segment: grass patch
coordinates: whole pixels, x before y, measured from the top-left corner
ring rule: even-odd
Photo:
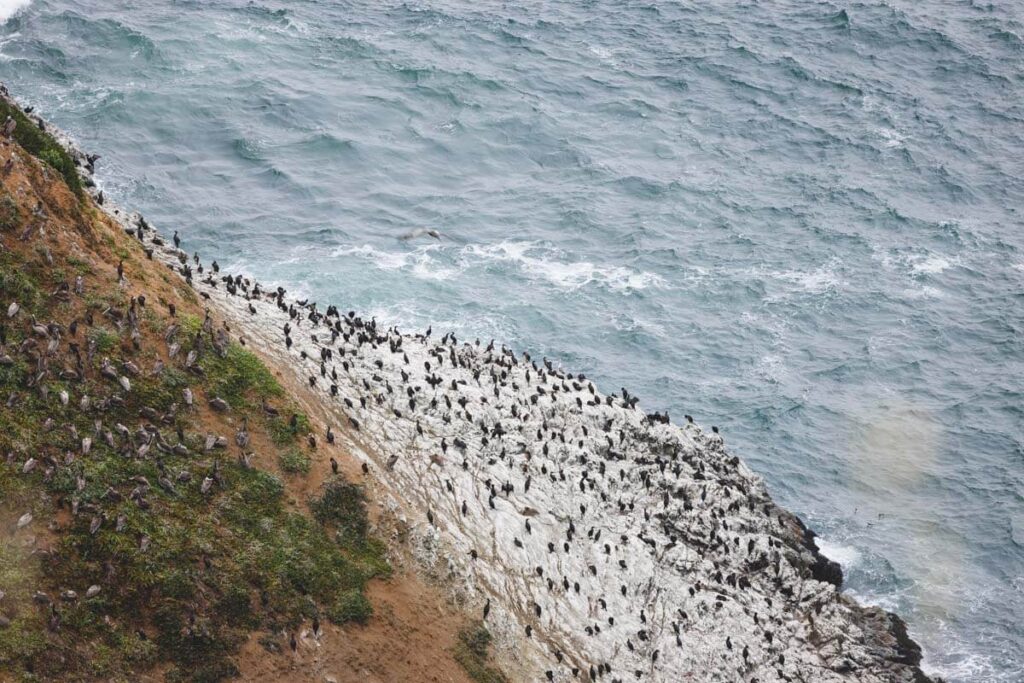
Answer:
[[[73,268],[76,273],[82,275],[91,274],[93,271],[92,266],[85,260],[72,256],[68,256],[66,260],[67,265]]]
[[[365,624],[372,615],[372,606],[362,591],[358,590],[349,590],[340,594],[327,610],[327,616],[333,622],[340,625],[351,622]]]
[[[12,302],[17,302],[23,310],[23,314],[32,314],[35,310],[42,297],[39,288],[28,264],[19,262],[9,253],[0,257],[0,294],[3,308],[0,312],[6,320],[7,306]],[[11,323],[6,323],[10,327]]]
[[[280,452],[278,459],[281,470],[289,474],[300,474],[304,475],[309,473],[311,462],[309,457],[297,447],[293,446]]]
[[[88,338],[95,343],[97,352],[101,354],[108,354],[120,345],[120,337],[118,333],[106,327],[95,327],[88,331]]]
[[[264,399],[283,396],[283,392],[279,384],[267,368],[256,356],[236,345],[231,345],[224,358],[214,356],[208,358],[204,367],[210,375],[211,387],[215,393],[234,405],[240,406],[248,404],[250,399]]]
[[[0,197],[0,231],[9,231],[13,230],[20,225],[20,214],[18,210],[17,204],[9,194],[5,193],[3,197]]]
[[[335,528],[342,537],[351,545],[357,545],[366,541],[368,528],[368,518],[366,512],[365,492],[362,487],[339,478],[335,478],[323,485],[321,495],[310,502],[310,508],[316,518],[321,524]]]
[[[223,356],[211,349],[213,333],[207,333],[211,338],[206,351],[198,362],[205,375],[208,393],[221,397],[235,409],[249,409],[260,406],[261,401],[284,397],[284,391],[271,372],[255,355],[233,342],[228,345]],[[190,339],[202,329],[202,322],[194,316],[182,316],[180,321],[182,330],[181,339]]]
[[[492,636],[480,621],[460,631],[453,654],[456,660],[473,680],[479,683],[509,683],[509,679],[499,670],[489,664],[489,651],[492,640]]]
[[[269,417],[265,420],[265,424],[269,432],[274,443],[279,446],[285,446],[294,443],[299,437],[307,435],[311,432],[311,426],[307,416],[302,413],[295,413],[296,419],[296,426],[292,428],[290,417]]]

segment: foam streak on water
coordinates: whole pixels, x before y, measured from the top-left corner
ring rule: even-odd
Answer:
[[[1024,515],[1024,238],[1020,210],[1024,203],[1024,5],[1008,0],[713,3],[616,0],[524,2],[434,0],[362,2],[39,0],[0,4],[0,79],[102,158],[97,167],[107,193],[184,236],[185,246],[298,292],[400,324],[501,340],[585,372],[610,394],[627,385],[647,407],[721,426],[730,448],[763,474],[778,502],[803,515],[846,569],[849,589],[862,599],[900,611],[925,649],[928,668],[955,681],[1024,679]],[[421,226],[441,229],[444,239],[401,242],[396,236]]]

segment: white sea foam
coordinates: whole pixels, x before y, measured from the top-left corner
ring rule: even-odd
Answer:
[[[399,270],[407,265],[407,254],[383,251],[377,249],[368,244],[357,247],[342,247],[334,250],[331,254],[331,258],[350,256],[355,256],[372,262],[377,268],[385,270]]]
[[[22,9],[31,4],[31,0],[0,0],[0,24],[4,23]]]
[[[753,272],[756,276],[791,284],[795,286],[776,293],[769,291],[767,301],[777,301],[784,300],[794,294],[824,294],[837,291],[842,285],[843,281],[837,271],[838,262],[834,260],[812,271],[799,271],[795,270],[776,272],[762,273],[757,268]]]
[[[957,662],[950,664],[933,665],[927,651],[924,651],[923,660],[923,668],[927,671],[938,675],[950,681],[979,681],[994,680],[994,670],[990,658],[983,655],[970,653],[964,654]]]
[[[760,359],[755,369],[756,375],[763,380],[773,383],[779,383],[785,372],[785,360],[780,354],[767,354]]]
[[[936,254],[932,254],[910,263],[910,267],[912,272],[916,274],[936,274],[942,272],[954,264],[952,261],[941,255]]]
[[[892,270],[902,270],[907,272],[911,275],[933,275],[938,274],[959,263],[959,258],[931,252],[923,253],[885,253],[876,249],[874,257],[886,268]]]
[[[835,273],[830,270],[822,268],[808,273],[798,273],[788,274],[784,277],[799,285],[803,290],[814,293],[821,293],[836,288],[839,283],[839,280]]]
[[[905,298],[913,300],[914,299],[934,299],[944,297],[942,291],[937,288],[929,286],[922,286],[924,287],[908,289],[904,291]]]
[[[862,592],[852,589],[846,589],[846,593],[862,605],[878,607],[887,611],[893,612],[897,612],[899,608],[899,604],[896,598],[891,594],[883,594],[871,592]],[[820,548],[821,544],[820,539],[815,539]]]
[[[822,537],[819,537],[815,539],[820,550],[825,556],[834,561],[839,563],[845,571],[858,565],[861,559],[861,554],[856,548],[836,543]]]
[[[440,249],[435,245],[421,247],[415,250],[406,252],[393,252],[380,250],[368,244],[357,247],[344,247],[333,250],[331,257],[355,256],[371,262],[377,268],[383,270],[399,270],[407,272],[418,278],[442,281],[450,279],[460,273],[459,269],[445,266],[433,255]]]
[[[624,332],[637,332],[649,335],[653,337],[664,337],[666,333],[664,326],[656,322],[647,319],[621,314],[612,316],[611,321],[612,326],[617,330]]]
[[[561,258],[562,254],[531,242],[504,241],[493,245],[471,245],[464,250],[464,254],[479,258],[511,262],[519,266],[524,273],[546,280],[560,289],[575,290],[590,284],[595,284],[616,292],[626,292],[645,289],[649,287],[664,287],[666,283],[662,277],[653,273],[638,271],[627,267],[599,265],[588,261],[568,261]],[[556,258],[534,255],[538,252],[547,252]]]
[[[881,127],[874,130],[876,134],[883,139],[885,148],[898,148],[903,146],[905,138],[901,133],[894,129]]]

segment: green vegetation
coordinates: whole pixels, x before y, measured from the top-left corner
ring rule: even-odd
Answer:
[[[273,441],[276,445],[281,446],[293,443],[298,437],[303,436],[311,432],[311,427],[307,416],[301,413],[295,413],[296,419],[296,426],[293,428],[290,423],[290,418],[280,417],[267,417],[265,423]]]
[[[20,215],[15,201],[9,194],[5,193],[0,199],[0,232],[4,232],[11,231],[19,225],[20,221]]]
[[[201,358],[198,364],[201,368],[206,379],[205,383],[210,396],[218,396],[228,402],[233,408],[240,409],[259,408],[264,400],[283,398],[285,394],[280,385],[269,370],[255,355],[236,344],[231,344],[222,355],[212,351]],[[202,322],[194,316],[182,316],[180,321],[182,330],[181,338],[186,340],[194,337],[202,328]]]
[[[281,451],[279,455],[279,464],[282,470],[289,474],[308,474],[311,465],[310,458],[296,446],[291,446]]]
[[[366,623],[372,614],[372,607],[361,590],[349,590],[340,594],[328,608],[327,613],[328,618],[335,623],[341,624],[349,622]]]
[[[388,575],[391,570],[385,558],[385,548],[382,542],[369,535],[369,522],[366,510],[365,492],[361,486],[348,482],[339,476],[335,476],[321,486],[321,495],[310,500],[309,507],[320,526],[326,530],[334,532],[334,540],[349,553],[350,558],[357,562],[365,575],[382,577]]]
[[[72,158],[50,134],[42,130],[18,109],[0,98],[0,124],[10,115],[17,123],[14,135],[15,140],[27,151],[50,165],[60,173],[68,187],[80,198],[83,193],[81,181]]]
[[[32,273],[27,264],[23,264],[10,252],[0,253],[0,291],[3,301],[4,311],[1,312],[6,316],[6,307],[12,302],[18,302],[24,312],[30,315],[34,310],[41,297],[40,292]]]
[[[39,614],[33,613],[18,613],[7,628],[0,628],[0,667],[5,663],[38,657],[45,650],[46,640],[43,631],[45,627]],[[14,544],[5,540],[0,542],[0,584],[11,600],[29,600],[32,592],[32,577],[29,572],[32,565],[23,550],[16,548]]]
[[[97,352],[101,354],[107,354],[120,344],[120,339],[117,333],[105,327],[98,326],[88,331],[88,338],[95,343]]]
[[[454,656],[456,660],[466,671],[473,680],[479,683],[508,683],[509,679],[499,670],[488,664],[489,652],[492,636],[480,621],[460,631],[459,636],[459,641],[454,649]]]

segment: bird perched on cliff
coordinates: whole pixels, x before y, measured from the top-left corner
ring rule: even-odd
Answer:
[[[239,447],[244,448],[248,445],[250,437],[247,427],[247,418],[243,418],[242,425],[236,433],[235,437],[236,443]]]
[[[3,133],[5,137],[10,138],[13,134],[16,128],[17,123],[11,116],[7,116],[3,128]]]

